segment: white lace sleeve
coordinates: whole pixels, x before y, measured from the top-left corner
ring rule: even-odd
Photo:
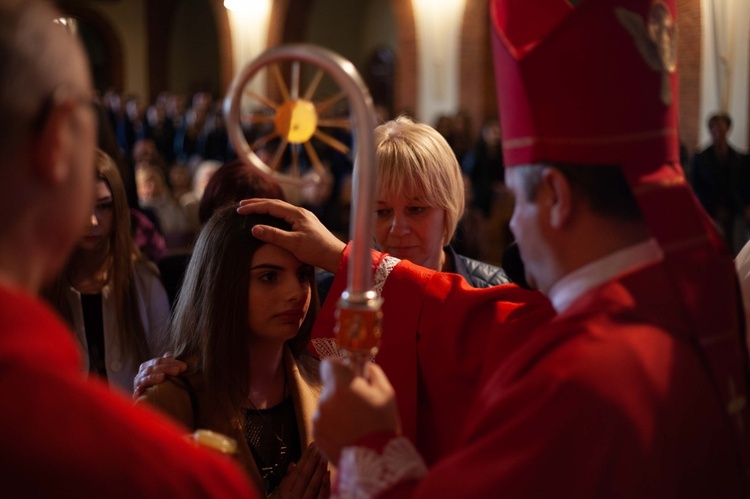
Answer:
[[[384,491],[402,481],[419,479],[427,473],[427,468],[421,457],[406,437],[398,437],[389,441],[380,455],[371,449],[363,447],[347,447],[342,450],[337,478],[338,482],[337,489],[332,497],[345,498],[367,499],[375,497]]]
[[[319,359],[334,358],[342,357],[342,355],[338,348],[338,346],[335,338],[317,338],[310,340],[317,354]]]
[[[400,261],[398,258],[387,256],[382,259],[375,272],[373,288],[380,297],[382,290],[386,280],[393,269]],[[343,357],[338,348],[335,338],[316,338],[311,340],[312,345],[316,352],[319,359]],[[374,357],[369,360],[374,360]]]
[[[386,281],[391,272],[400,261],[400,259],[391,256],[387,256],[382,259],[375,272],[373,287],[378,294],[378,296],[382,296],[382,291]]]

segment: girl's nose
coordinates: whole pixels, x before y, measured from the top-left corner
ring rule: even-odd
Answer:
[[[293,303],[303,302],[306,301],[308,293],[310,292],[308,280],[290,279],[287,288],[287,300]]]

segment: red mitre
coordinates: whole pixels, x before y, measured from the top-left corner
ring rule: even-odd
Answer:
[[[676,0],[491,0],[490,8],[499,110],[502,128],[505,167],[548,162],[620,166],[633,190],[651,232],[661,246],[673,281],[675,299],[681,299],[691,324],[694,343],[711,371],[714,384],[738,437],[737,442],[747,475],[750,479],[750,412],[748,408],[748,375],[746,342],[741,324],[741,302],[732,257],[694,195],[679,164],[677,129],[678,117],[676,58]]]

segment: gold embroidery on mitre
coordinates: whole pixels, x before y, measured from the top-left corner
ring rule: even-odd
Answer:
[[[676,55],[677,27],[669,10],[665,3],[661,1],[656,1],[651,6],[647,23],[636,13],[620,7],[615,9],[615,13],[619,21],[631,35],[640,53],[649,67],[662,74],[662,80],[660,96],[662,102],[667,106],[671,105],[672,93],[670,85],[669,74],[674,72],[676,68]]]

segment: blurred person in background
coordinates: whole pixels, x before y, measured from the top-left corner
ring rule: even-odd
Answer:
[[[99,150],[96,156],[95,202],[86,230],[67,264],[49,291],[50,302],[66,320],[74,331],[84,356],[84,370],[105,380],[112,386],[129,392],[138,366],[144,361],[160,353],[161,339],[169,320],[169,303],[156,266],[142,255],[131,238],[130,215],[121,178],[111,158]]]

